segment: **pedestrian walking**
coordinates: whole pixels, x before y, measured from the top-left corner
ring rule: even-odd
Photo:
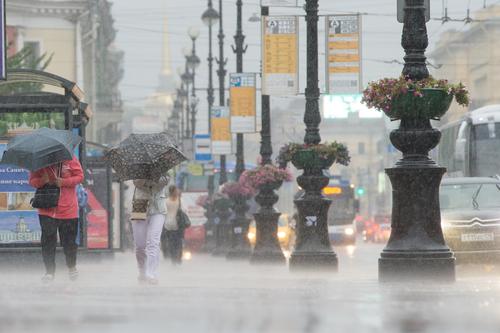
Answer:
[[[41,239],[42,255],[46,272],[42,279],[43,282],[50,282],[54,280],[56,268],[55,258],[57,243],[57,235],[59,232],[59,238],[64,252],[69,273],[70,280],[75,281],[78,277],[78,271],[76,267],[77,259],[77,245],[76,241],[78,230],[79,209],[77,196],[76,187],[83,182],[84,174],[81,165],[77,158],[73,156],[72,160],[60,162],[30,173],[29,184],[37,189],[33,203],[33,206],[38,209],[39,218],[41,227]],[[51,195],[47,195],[50,191]],[[46,200],[49,196],[50,200]]]
[[[138,279],[140,283],[158,284],[158,273],[160,253],[160,241],[161,235],[165,221],[165,215],[167,212],[166,199],[166,187],[169,181],[169,177],[163,176],[156,181],[148,180],[134,180],[135,189],[133,203],[132,226],[136,252],[136,257],[139,271],[139,275]]]
[[[175,185],[170,185],[168,196],[166,203],[167,211],[165,225],[167,242],[167,246],[169,257],[171,258],[172,264],[177,265],[182,263],[184,231],[190,224],[188,217],[182,210],[181,205],[181,194],[179,190]]]

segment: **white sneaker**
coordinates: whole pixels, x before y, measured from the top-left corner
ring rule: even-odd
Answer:
[[[78,280],[79,274],[78,269],[77,271],[76,267],[72,267],[74,268],[70,268],[68,274],[69,272],[69,278],[71,281],[75,281]]]
[[[55,278],[54,274],[47,274],[49,273],[46,274],[41,278],[42,282],[47,284],[53,282]]]

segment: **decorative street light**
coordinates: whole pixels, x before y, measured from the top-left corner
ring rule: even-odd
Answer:
[[[231,234],[232,240],[232,245],[227,255],[227,259],[239,259],[243,258],[247,259],[251,253],[251,247],[247,236],[247,232],[250,221],[245,215],[249,208],[245,200],[235,200],[233,209],[235,216],[232,222]],[[236,56],[236,73],[243,73],[243,56],[246,51],[248,46],[244,45],[245,38],[242,27],[242,8],[243,4],[242,0],[236,0],[237,14],[237,24],[236,33],[234,37],[235,45],[231,47]],[[237,147],[236,156],[235,177],[237,182],[245,170],[244,149],[244,137],[242,133],[237,133]]]
[[[300,168],[304,170],[303,174],[296,179],[299,185],[305,192],[299,199],[295,200],[299,217],[297,223],[297,237],[296,246],[290,258],[290,269],[294,270],[311,267],[317,269],[336,270],[338,265],[337,257],[331,245],[328,233],[327,215],[331,202],[322,195],[322,189],[328,185],[329,179],[323,172],[324,168],[328,170],[334,161],[325,163],[317,159],[313,150],[303,149],[297,153],[293,161],[296,166],[301,162]],[[307,0],[305,5],[307,28],[307,85],[305,93],[306,101],[306,108],[304,118],[306,129],[304,141],[305,145],[314,146],[321,142],[319,127],[321,120],[319,105],[320,90],[318,83],[318,67],[319,63],[318,54],[318,0]]]
[[[209,51],[207,60],[208,62],[208,86],[207,91],[208,113],[208,132],[211,136],[211,112],[214,102],[213,73],[213,61],[212,40],[213,36],[212,33],[213,25],[215,25],[219,19],[219,14],[213,7],[212,0],[208,0],[208,7],[202,15],[202,22],[208,27],[209,37]],[[214,238],[216,231],[214,227],[214,216],[215,218],[212,202],[212,200],[215,189],[213,170],[212,170],[208,178],[208,182],[207,186],[208,190],[209,201],[206,214],[207,218],[206,230],[207,242],[207,250],[212,250],[215,246],[215,240]]]
[[[195,79],[196,75],[196,70],[199,66],[201,62],[200,58],[196,54],[196,40],[199,36],[200,33],[198,28],[192,27],[187,31],[192,41],[192,47],[190,56],[188,58],[188,67],[191,71],[192,79],[191,105],[191,129],[193,137],[196,133],[196,120],[197,106],[199,101],[196,95]]]
[[[189,88],[190,84],[194,86],[194,80],[195,78],[194,71],[191,72],[190,69],[191,56],[192,52],[190,48],[184,48],[183,53],[186,61],[185,64],[185,70],[181,77],[181,78],[185,84],[185,88],[187,92],[187,96],[185,105],[186,113],[185,134],[184,138],[187,140],[191,139],[190,107]]]
[[[278,230],[278,222],[281,214],[273,206],[278,202],[279,197],[275,192],[275,187],[267,186],[261,189],[255,198],[256,202],[260,205],[259,211],[254,215],[256,222],[256,242],[253,253],[250,259],[251,263],[267,263],[286,264],[286,259],[283,253],[277,236]],[[270,95],[262,95],[262,114],[261,121],[262,125],[260,153],[262,161],[262,165],[269,165],[273,163],[271,157],[273,152],[272,148],[271,133]],[[269,16],[269,7],[264,7],[260,8],[262,17]]]
[[[225,99],[225,79],[227,71],[225,69],[225,65],[227,64],[227,60],[224,56],[224,39],[225,37],[223,29],[223,1],[219,0],[219,31],[218,35],[219,45],[219,58],[215,60],[219,66],[217,72],[219,80],[219,105],[224,106],[226,102]],[[220,155],[220,166],[219,185],[222,185],[227,182],[226,157],[225,155]]]
[[[429,151],[439,144],[441,133],[436,129],[432,128],[429,117],[421,114],[417,117],[409,115],[401,118],[400,127],[390,133],[390,139],[394,146],[403,153],[403,158],[397,162],[395,167],[386,170],[393,186],[393,208],[391,237],[379,260],[379,281],[387,281],[414,278],[424,278],[434,280],[455,281],[455,258],[445,242],[441,227],[439,193],[440,182],[447,168],[439,167],[429,156]],[[405,51],[403,75],[415,81],[430,77],[426,64],[425,51],[428,45],[424,0],[406,0],[402,38],[402,45]],[[443,106],[445,97],[423,95],[421,104],[433,105],[437,108]],[[417,112],[418,107],[410,106]],[[445,90],[442,95],[447,96]]]

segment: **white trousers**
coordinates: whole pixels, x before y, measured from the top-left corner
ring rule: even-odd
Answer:
[[[136,250],[136,257],[140,275],[152,279],[158,279],[158,270],[160,258],[160,248],[161,234],[164,226],[165,218],[162,214],[148,216],[147,220],[136,220],[132,222],[133,234]]]

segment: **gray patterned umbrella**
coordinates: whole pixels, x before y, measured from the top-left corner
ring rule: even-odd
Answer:
[[[146,179],[154,180],[158,179],[169,170],[187,159],[182,152],[178,149],[172,136],[167,133],[157,133],[153,134],[132,134],[117,146],[107,151],[105,157],[116,172],[121,180]]]
[[[4,153],[3,154],[1,163],[16,165],[31,171],[39,170],[50,165],[73,159],[73,152],[76,146],[81,142],[82,138],[67,130],[60,130],[45,128],[41,128],[27,134],[17,136],[10,140]]]

